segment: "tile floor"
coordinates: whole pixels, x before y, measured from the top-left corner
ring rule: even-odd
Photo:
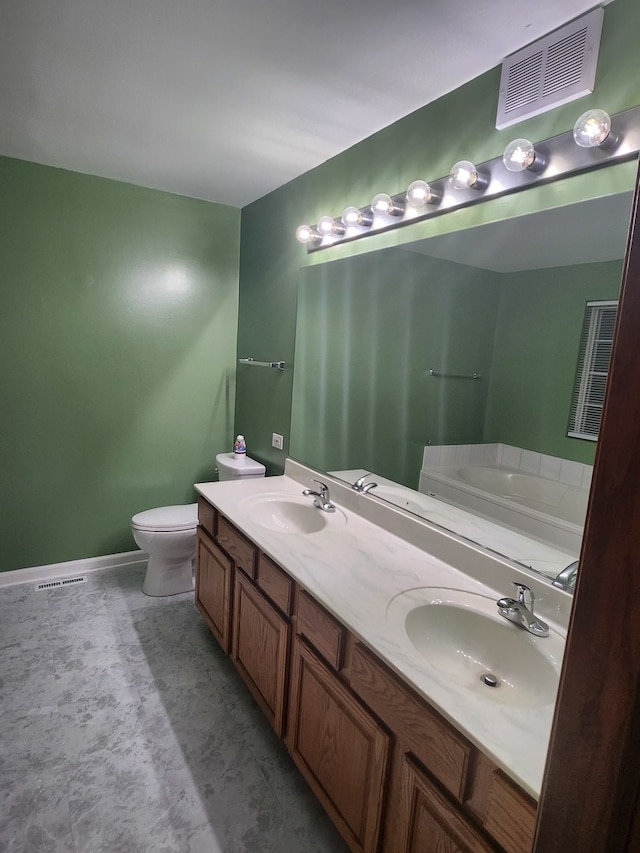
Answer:
[[[141,593],[142,571],[126,568],[90,574],[85,584],[37,593],[32,583],[0,589],[0,850],[4,853],[208,853],[341,853],[347,849],[193,606],[193,593],[165,598],[149,598]]]

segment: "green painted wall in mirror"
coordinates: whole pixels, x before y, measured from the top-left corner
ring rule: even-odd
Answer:
[[[498,305],[499,283],[491,273],[397,249],[389,249],[375,253],[303,270],[299,294],[291,434],[291,455],[325,471],[361,467],[417,489],[424,444],[481,443]],[[482,381],[437,379],[429,375],[430,367],[445,373],[465,373],[470,369],[485,376]]]
[[[585,307],[587,300],[618,299],[622,272],[621,260],[598,263],[503,274],[484,436],[484,441],[505,443],[546,454],[593,465],[596,443],[566,436],[570,405]]]
[[[417,489],[424,445],[496,442],[592,465],[595,444],[565,437],[585,303],[590,299],[617,299],[622,262],[615,261],[502,274],[395,248],[302,270],[299,288],[290,454],[324,471],[362,468]],[[431,377],[429,368],[455,375],[481,374],[481,380]]]

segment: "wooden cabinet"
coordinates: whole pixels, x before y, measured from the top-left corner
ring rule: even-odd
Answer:
[[[457,799],[462,797],[472,746],[448,723],[444,720],[407,686],[403,683],[361,645],[357,644],[354,651],[351,674],[351,686],[356,693],[395,733],[405,746],[407,752],[411,752],[439,781]]]
[[[219,515],[217,521],[216,541],[233,560],[236,566],[244,571],[249,577],[254,578],[256,573],[256,562],[257,550],[254,544],[241,533],[223,516]]]
[[[215,544],[203,530],[199,528],[197,538],[195,603],[205,619],[210,629],[226,653],[230,651],[231,627],[231,611],[233,568],[232,562]]]
[[[496,848],[491,846],[471,823],[463,817],[460,813],[408,756],[403,757],[401,795],[401,810],[398,832],[386,847],[396,853],[495,853]]]
[[[531,853],[536,820],[536,803],[506,777],[486,756],[476,750],[471,770],[465,800],[467,808],[492,837],[509,853]]]
[[[286,615],[291,615],[294,595],[294,581],[266,555],[258,553],[258,571],[257,582],[259,587],[276,606]]]
[[[206,501],[200,500],[195,603],[279,736],[284,737],[290,754],[351,849],[363,853],[523,853],[531,852],[537,805],[405,682],[401,679],[288,574]]]
[[[215,538],[217,530],[216,531],[217,521],[217,514],[214,508],[203,498],[199,496],[198,503],[198,521],[200,528],[208,534],[211,538]]]
[[[314,792],[332,818],[353,851],[377,851],[390,738],[376,721],[303,641],[296,637],[294,645],[287,744],[293,758]]]
[[[388,853],[399,851],[467,851],[499,849],[514,853],[530,853],[534,834],[536,810],[535,803],[421,698],[397,677],[370,652],[358,643],[353,651],[350,683],[353,690],[378,717],[393,730],[395,737],[394,771],[386,817],[384,850]],[[441,848],[433,842],[405,842],[398,839],[422,837],[425,824],[430,824],[448,811],[459,816],[456,832],[456,847],[443,840]],[[500,847],[488,847],[480,828]],[[421,780],[434,791],[427,799]],[[445,830],[438,830],[438,838]]]
[[[285,702],[290,626],[257,588],[241,571],[237,571],[235,577],[233,621],[232,659],[254,697],[280,737],[284,735]]]
[[[296,617],[297,632],[307,638],[316,650],[335,670],[339,670],[342,665],[346,634],[346,629],[308,594],[304,590],[300,590],[297,598]]]

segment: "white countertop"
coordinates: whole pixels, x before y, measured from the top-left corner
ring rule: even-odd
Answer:
[[[334,476],[350,484],[360,477],[367,476],[367,481],[377,481],[375,496],[401,507],[405,505],[414,513],[459,535],[490,548],[525,566],[552,579],[561,571],[578,558],[579,554],[542,541],[519,531],[500,524],[489,518],[443,500],[400,485],[375,473],[368,474],[363,468],[331,472]]]
[[[534,798],[539,796],[553,713],[553,703],[531,707],[513,707],[489,688],[473,690],[441,677],[412,645],[404,629],[404,617],[398,604],[400,594],[426,587],[462,589],[494,598],[512,594],[509,580],[522,580],[536,592],[539,613],[552,627],[552,638],[530,638],[548,653],[553,648],[558,669],[563,648],[560,638],[571,605],[568,595],[537,583],[533,576],[519,575],[517,567],[443,531],[432,529],[426,522],[331,481],[331,496],[338,509],[335,513],[323,513],[324,530],[312,533],[277,532],[257,521],[251,505],[257,496],[280,495],[299,501],[303,487],[315,487],[311,480],[317,473],[288,459],[284,476],[195,485],[196,490],[230,520],[425,699]],[[504,623],[515,632],[523,629]]]

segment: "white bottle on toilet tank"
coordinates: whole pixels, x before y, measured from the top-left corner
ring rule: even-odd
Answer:
[[[246,442],[243,435],[238,435],[234,443],[234,450],[230,453],[221,453],[216,456],[216,462],[220,481],[225,481],[239,479],[248,479],[265,477],[266,469],[264,465],[248,457],[246,451]]]

